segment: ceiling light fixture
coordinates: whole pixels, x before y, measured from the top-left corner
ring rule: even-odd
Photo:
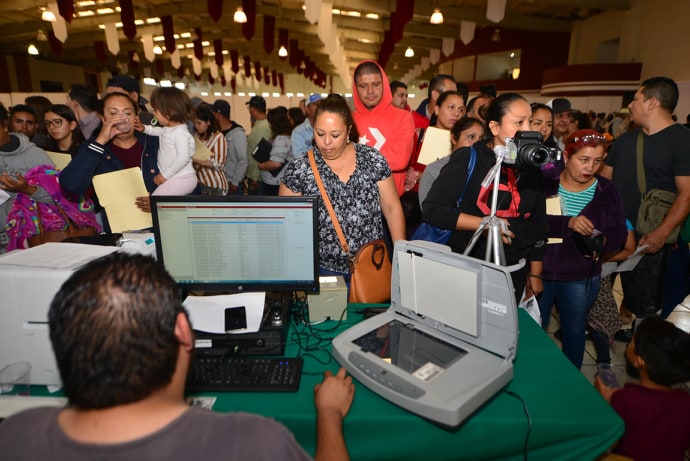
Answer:
[[[154,46],[153,50],[155,55],[162,55],[163,53],[163,51],[161,47],[159,46]]]
[[[405,51],[404,55],[406,58],[410,58],[414,57],[414,51],[412,47],[408,47]]]
[[[27,53],[30,55],[35,56],[39,54],[39,50],[37,48],[34,44],[30,44],[27,48]]]
[[[233,18],[234,22],[239,23],[246,23],[247,21],[247,17],[242,8],[243,7],[238,7],[234,14]]]
[[[491,41],[495,42],[499,42],[501,39],[500,29],[496,28],[498,29],[495,29],[491,37]]]
[[[45,9],[47,10],[43,10],[41,15],[41,19],[46,22],[55,22],[57,19],[54,13],[50,10]]]
[[[282,44],[280,48],[278,51],[278,55],[283,58],[288,56],[288,52],[285,46],[283,45]]]
[[[443,15],[440,10],[439,8],[435,8],[433,13],[430,18],[430,23],[433,24],[442,24],[444,21]]]

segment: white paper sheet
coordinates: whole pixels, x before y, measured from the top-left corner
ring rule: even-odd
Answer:
[[[638,263],[643,256],[643,252],[647,249],[647,245],[642,245],[637,248],[635,252],[634,252],[624,260],[618,264],[616,271],[618,272],[629,271],[633,269]]]
[[[0,264],[5,265],[12,265],[58,269],[71,269],[79,267],[94,259],[109,254],[118,250],[118,247],[61,242],[47,242],[47,243],[31,248],[23,250],[16,250],[0,257]]]
[[[259,331],[265,303],[265,292],[253,292],[228,295],[202,296],[188,296],[183,303],[188,312],[193,329],[209,333],[222,334],[228,333],[225,329],[225,308],[245,306],[247,329],[235,330],[231,333],[249,333]]]

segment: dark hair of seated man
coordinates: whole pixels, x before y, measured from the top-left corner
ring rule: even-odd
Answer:
[[[150,257],[117,253],[91,263],[76,272],[62,287],[50,306],[49,315],[50,336],[65,392],[71,404],[81,409],[100,409],[140,401],[169,383],[175,371],[179,347],[174,333],[176,317],[183,309],[176,284],[160,264]]]

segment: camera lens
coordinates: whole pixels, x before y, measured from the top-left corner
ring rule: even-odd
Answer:
[[[539,168],[549,161],[549,152],[544,146],[537,144],[531,144],[525,146],[519,151],[518,156],[519,163],[526,166]]]

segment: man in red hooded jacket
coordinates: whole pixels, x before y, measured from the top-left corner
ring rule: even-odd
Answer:
[[[414,123],[411,113],[392,106],[392,96],[388,79],[382,68],[375,61],[364,61],[356,67],[354,74],[354,88],[353,96],[355,110],[352,115],[360,135],[359,142],[378,149],[386,159],[392,171],[398,194],[402,195],[404,190],[406,171],[409,164],[414,142]]]

